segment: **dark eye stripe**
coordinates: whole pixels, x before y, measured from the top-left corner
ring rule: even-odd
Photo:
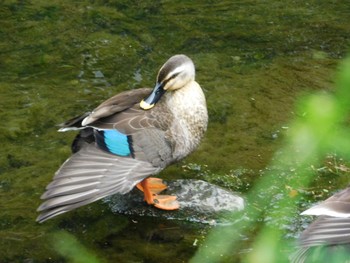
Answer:
[[[173,74],[171,77],[163,81],[165,82],[163,82],[164,86],[165,86],[167,82],[171,80],[172,79],[176,78],[180,73],[180,72]]]
[[[180,72],[173,74],[169,79],[169,80],[177,77],[180,73]]]

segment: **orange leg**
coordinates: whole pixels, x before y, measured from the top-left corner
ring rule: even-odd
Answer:
[[[135,186],[139,189],[139,190],[144,192],[144,189],[143,184],[147,183],[147,186],[153,194],[158,194],[164,190],[168,187],[164,184],[162,179],[150,177],[145,179],[140,183]]]
[[[176,200],[177,196],[165,195],[161,195],[157,194],[159,193],[167,188],[168,187],[164,184],[163,184],[161,179],[155,178],[147,178],[137,185],[138,189],[144,192],[145,201],[150,205],[154,205],[156,207],[160,209],[167,210],[174,210],[179,208],[179,204]]]
[[[143,193],[144,191],[144,196],[145,200],[149,205],[153,205],[154,203],[154,195],[151,190],[150,185],[149,179],[144,179],[140,184],[142,188]]]

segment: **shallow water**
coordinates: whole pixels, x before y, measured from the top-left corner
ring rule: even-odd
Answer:
[[[199,149],[184,161],[167,169],[162,176],[167,179],[186,178],[203,179],[234,191],[246,192],[262,174],[281,145],[290,119],[301,113],[295,112],[294,103],[301,95],[315,91],[332,92],[335,69],[348,50],[350,30],[350,4],[345,1],[288,1],[222,1],[218,3],[211,1],[190,2],[118,1],[81,1],[73,3],[69,1],[5,1],[0,6],[0,120],[1,153],[0,158],[0,248],[0,262],[65,262],[54,246],[57,232],[66,231],[73,234],[80,243],[106,262],[187,262],[204,239],[211,226],[166,220],[159,218],[131,217],[113,214],[104,202],[98,202],[39,225],[35,223],[36,211],[44,188],[60,165],[70,154],[70,145],[75,133],[58,133],[56,125],[80,113],[90,110],[105,99],[120,91],[154,84],[158,68],[170,55],[184,52],[194,60],[197,70],[197,80],[205,90],[210,118],[209,130]],[[327,180],[322,175],[317,189],[332,189],[345,185],[344,178]],[[294,218],[289,226],[291,238],[303,227],[304,221]],[[249,253],[250,237],[242,237],[242,253]],[[328,193],[317,190],[314,198],[323,198]],[[225,262],[238,262],[240,255],[233,255]]]

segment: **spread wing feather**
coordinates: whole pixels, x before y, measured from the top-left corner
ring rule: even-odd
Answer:
[[[94,144],[90,144],[82,149],[67,160],[57,172],[52,182],[48,185],[47,189],[41,198],[46,200],[38,209],[41,213],[36,221],[42,222],[54,216],[92,202],[112,194],[119,193],[123,194],[129,191],[138,183],[148,176],[159,172],[162,168],[154,166],[148,162],[143,161],[130,158],[119,157],[105,152],[97,148]]]
[[[300,263],[307,262],[312,256],[315,248],[321,249],[326,255],[330,256],[332,253],[337,251],[337,248],[344,249],[348,249],[350,242],[350,188],[346,188],[320,203],[303,212],[304,215],[318,215],[317,219],[302,233],[299,239],[299,249],[293,256],[291,262],[296,263]],[[329,263],[333,260],[329,259]]]

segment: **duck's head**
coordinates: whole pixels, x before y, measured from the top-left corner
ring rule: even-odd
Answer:
[[[157,76],[157,81],[155,86],[151,94],[145,99],[140,102],[140,107],[145,110],[151,109],[159,100],[166,91],[171,91],[182,88],[195,79],[195,68],[193,63],[191,59],[185,55],[180,54],[172,56],[160,69]]]

